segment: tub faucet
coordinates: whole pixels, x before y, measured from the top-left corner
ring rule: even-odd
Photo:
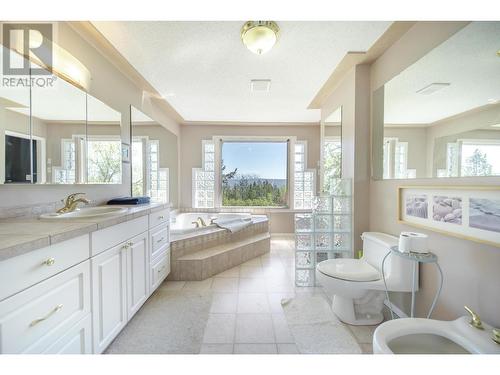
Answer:
[[[78,203],[90,204],[90,201],[84,197],[86,193],[74,193],[69,195],[68,195],[64,201],[63,199],[64,205],[65,206],[56,211],[60,214],[76,211]],[[83,197],[77,198],[79,195],[83,195]]]
[[[207,225],[203,218],[202,217],[198,217],[197,219],[197,223],[198,222],[202,225],[200,226],[206,227]]]

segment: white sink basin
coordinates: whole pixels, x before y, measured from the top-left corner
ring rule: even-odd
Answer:
[[[111,216],[124,213],[128,210],[122,207],[99,206],[97,207],[92,207],[75,210],[76,211],[61,214],[55,213],[42,214],[40,217],[42,219],[51,219],[55,220],[74,219],[82,219],[102,217]]]
[[[493,328],[483,322],[484,330],[480,330],[469,325],[469,317],[462,317],[452,321],[442,321],[429,319],[413,318],[396,319],[383,323],[375,330],[373,338],[373,350],[375,354],[500,354],[500,345],[495,343],[491,338]]]

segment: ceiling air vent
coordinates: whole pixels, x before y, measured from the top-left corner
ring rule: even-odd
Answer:
[[[252,79],[250,82],[250,91],[253,92],[268,92],[270,91],[271,81],[270,79]]]
[[[434,93],[446,87],[450,86],[450,83],[432,83],[417,91],[416,92],[416,93],[424,95],[429,95]]]

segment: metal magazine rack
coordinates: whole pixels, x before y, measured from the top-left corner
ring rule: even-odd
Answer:
[[[297,286],[316,286],[315,269],[317,264],[322,261],[335,258],[352,257],[352,188],[350,179],[333,179],[331,186],[331,194],[326,196],[319,196],[314,198],[313,212],[295,214],[295,282]]]

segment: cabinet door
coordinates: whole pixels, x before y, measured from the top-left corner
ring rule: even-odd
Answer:
[[[68,330],[64,336],[45,351],[44,354],[92,354],[92,349],[91,340],[92,336],[91,331],[91,317],[90,314]]]
[[[127,323],[127,307],[126,286],[127,282],[126,273],[126,258],[128,245],[123,244],[115,247],[100,254],[92,259],[92,274],[93,294],[92,298],[93,304],[92,314],[93,326],[93,341],[94,353],[101,353],[116,336]]]
[[[128,319],[130,320],[143,304],[149,296],[149,271],[150,267],[149,263],[148,236],[147,232],[146,232],[135,237],[127,243],[127,311]]]

